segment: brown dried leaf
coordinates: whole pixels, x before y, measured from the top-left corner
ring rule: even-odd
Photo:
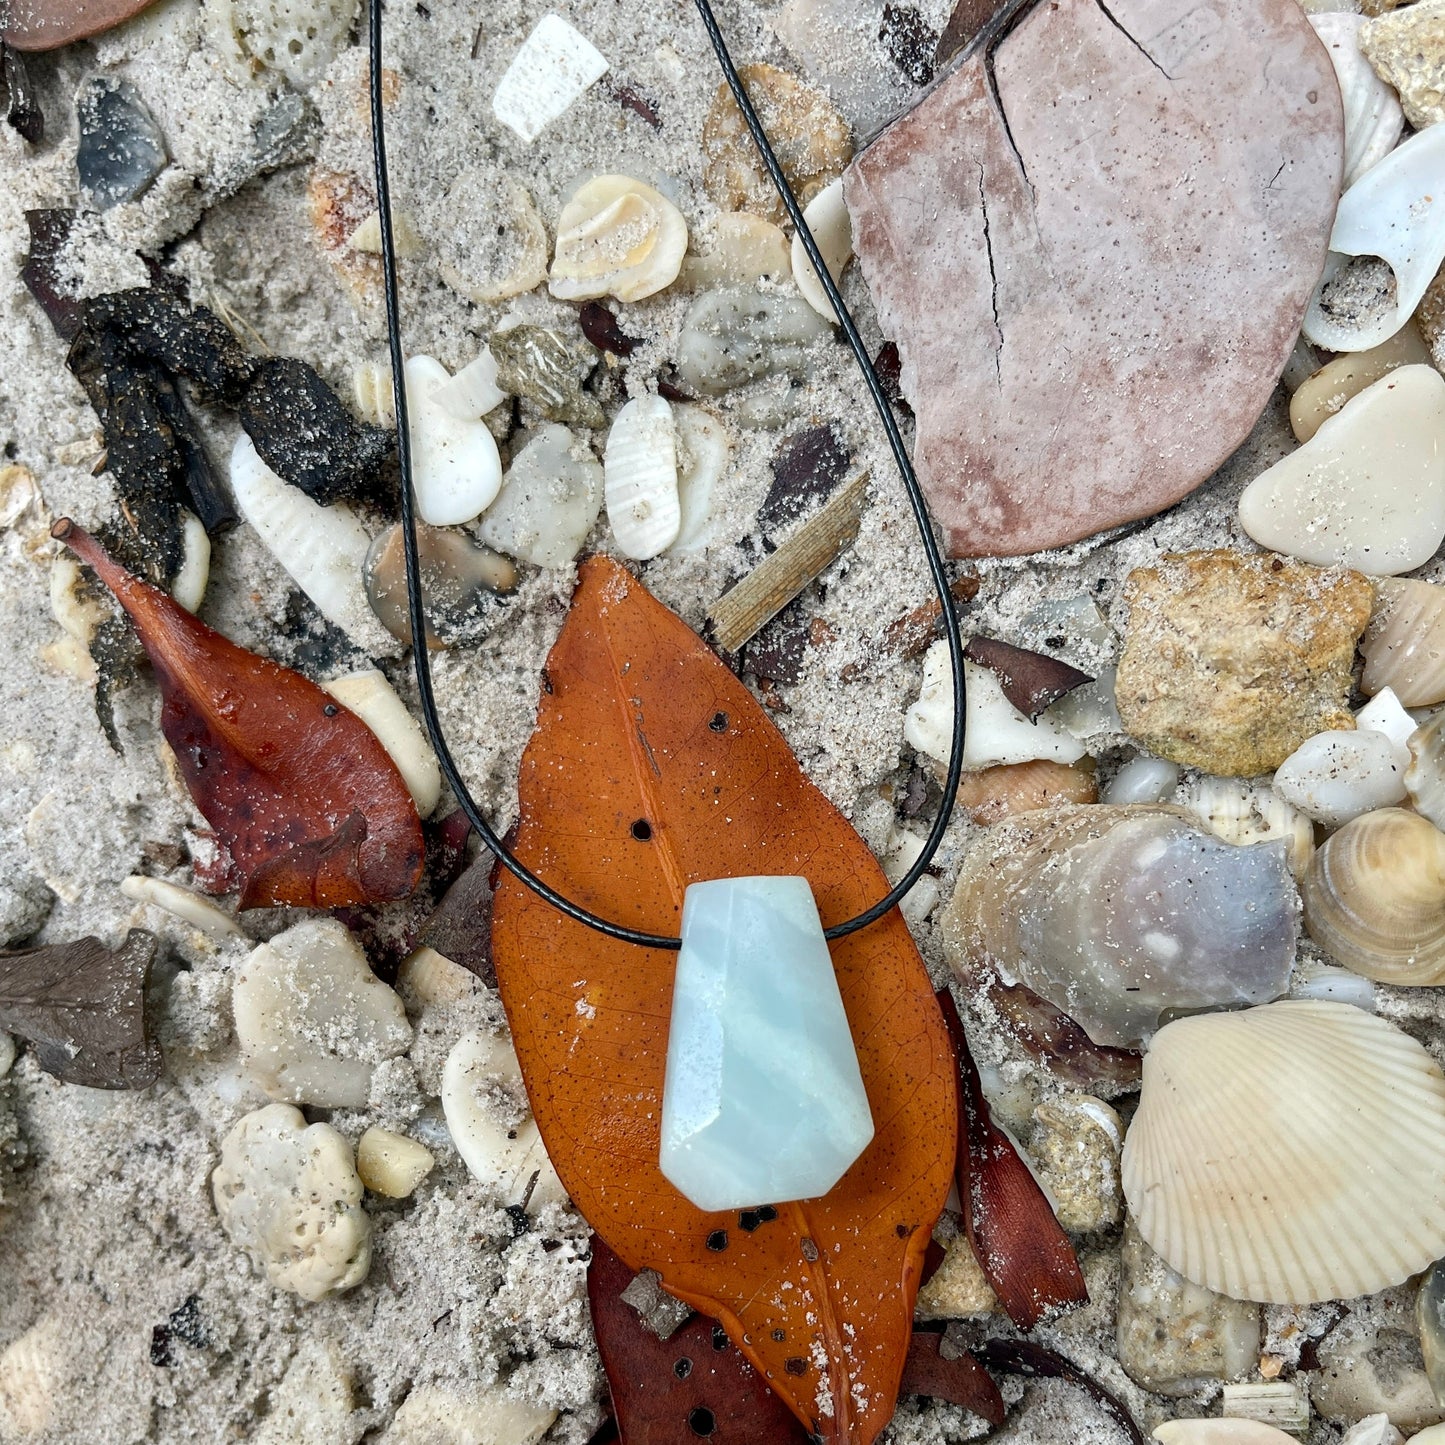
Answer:
[[[964,650],[965,657],[995,673],[1009,702],[1020,712],[1034,720],[1051,704],[1074,689],[1094,680],[1090,675],[1058,659],[1017,647],[1002,641],[975,636],[968,641]]]
[[[941,1332],[915,1330],[909,1350],[899,1395],[916,1395],[948,1401],[984,1418],[994,1425],[1001,1425],[1005,1419],[1006,1407],[998,1388],[982,1365],[968,1353],[950,1359],[940,1352],[945,1337]]]

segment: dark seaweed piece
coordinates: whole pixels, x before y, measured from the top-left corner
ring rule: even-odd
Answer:
[[[137,90],[126,80],[97,74],[82,84],[76,99],[79,134],[76,161],[81,193],[96,210],[104,211],[139,197],[170,162],[164,137]]]
[[[623,332],[614,312],[598,301],[588,301],[581,309],[579,316],[581,328],[588,341],[599,350],[623,357],[629,356],[642,344],[640,339],[628,336]]]
[[[1018,711],[1035,720],[1048,706],[1074,689],[1094,680],[1090,675],[1062,661],[996,640],[976,636],[969,639],[964,650],[965,657],[995,673],[1008,700]]]
[[[65,1082],[107,1089],[143,1089],[160,1077],[162,1061],[159,1049],[148,1035],[144,1007],[145,986],[156,949],[156,938],[142,930],[130,930],[120,950],[111,950],[94,937],[84,937],[71,943],[0,952],[0,1026],[31,1043],[41,1068]]]
[[[914,5],[885,4],[878,38],[899,70],[916,85],[923,86],[930,82],[934,73],[934,54],[938,36]]]
[[[312,367],[294,358],[271,358],[260,361],[239,402],[240,418],[264,463],[275,473],[323,505],[376,492],[381,465],[394,444],[391,431],[357,423]]]
[[[44,136],[44,118],[24,60],[21,54],[0,40],[0,76],[3,80],[7,98],[7,121],[29,144],[38,144]]]
[[[767,624],[745,646],[743,654],[744,667],[759,678],[780,685],[792,685],[801,676],[803,659],[808,643],[808,618],[804,615],[800,600],[795,600]]]
[[[1062,1379],[1082,1389],[1122,1427],[1132,1445],[1147,1445],[1141,1430],[1124,1404],[1073,1361],[1051,1349],[1031,1341],[995,1339],[987,1342],[978,1352],[983,1364],[1001,1371],[1029,1376]]]
[[[134,357],[152,360],[167,370],[196,382],[206,395],[234,402],[244,392],[261,363],[244,349],[227,326],[208,308],[190,305],[169,290],[157,285],[113,292],[85,303],[85,321],[94,331],[110,330],[124,349]]]
[[[807,428],[786,439],[772,461],[773,481],[758,514],[758,527],[769,538],[779,528],[802,517],[813,505],[826,499],[846,474],[852,456],[833,426],[829,424]]]
[[[83,322],[84,303],[59,292],[58,259],[68,238],[75,219],[75,212],[69,208],[27,209],[25,216],[29,232],[28,256],[20,271],[21,279],[44,312],[61,339],[68,342],[74,339]]]
[[[625,109],[631,110],[655,130],[661,130],[661,119],[654,105],[630,84],[615,84],[610,87],[611,96]]]
[[[157,399],[162,413],[172,429],[180,458],[184,485],[193,509],[208,534],[222,533],[236,526],[239,520],[229,498],[218,486],[210,461],[179,388],[165,371],[158,370],[155,377]]]
[[[114,696],[137,676],[143,652],[133,630],[119,614],[102,619],[91,641],[90,652],[97,670],[94,704],[98,723],[112,750],[119,756],[123,751],[114,717]],[[113,534],[107,536],[107,543],[118,553],[122,552]]]

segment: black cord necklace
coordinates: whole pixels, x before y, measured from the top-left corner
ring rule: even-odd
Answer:
[[[694,0],[728,84],[863,375],[907,492],[939,602],[952,668],[954,716],[950,758],[942,803],[923,849],[902,879],[882,899],[860,914],[824,931],[830,941],[867,927],[896,906],[928,868],[941,843],[950,818],[962,771],[964,719],[963,645],[945,570],[923,494],[873,363],[827,267],[729,53],[708,0]],[[427,628],[420,574],[396,265],[385,138],[382,87],[382,0],[368,0],[371,114],[377,203],[382,245],[383,277],[397,434],[402,530],[406,568],[409,618],[413,640],[426,639]],[[472,826],[503,867],[563,914],[612,938],[648,948],[678,950],[681,939],[632,929],[594,914],[560,894],[513,855],[484,816],[461,775],[446,740],[436,704],[427,648],[414,642],[413,657],[423,718],[442,772]]]

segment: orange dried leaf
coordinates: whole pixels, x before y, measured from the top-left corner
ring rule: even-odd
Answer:
[[[226,845],[243,879],[241,908],[288,905],[330,908],[401,899],[411,894],[420,879],[425,852],[421,824],[405,781],[378,739],[361,720],[302,675],[239,647],[200,622],[160,590],[128,573],[85,531],[64,518],[52,531],[94,570],[129,614],[154,668],[164,699],[160,723],[196,805]]]
[[[929,1237],[949,1190],[959,1102],[953,1055],[923,964],[898,913],[831,947],[877,1131],[867,1150],[826,1198],[737,1213],[703,1213],[680,1195],[659,1170],[660,1110],[676,954],[616,942],[568,920],[506,875],[494,899],[493,959],[531,1101],[550,1155],[575,1204],[631,1269],[656,1269],[668,1290],[724,1324],[728,1333],[802,1422],[826,1441],[868,1445],[890,1421],[911,1339],[913,1305]],[[688,884],[728,875],[801,874],[810,880],[825,927],[854,915],[886,892],[887,882],[864,842],[801,772],[784,739],[741,684],[688,628],[614,562],[596,557],[584,565],[571,612],[549,660],[537,730],[522,760],[517,854],[576,902],[648,932],[676,933]]]

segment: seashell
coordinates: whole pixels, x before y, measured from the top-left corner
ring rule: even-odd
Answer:
[[[160,879],[133,874],[120,882],[119,889],[124,896],[137,902],[159,908],[191,925],[207,936],[219,942],[247,937],[234,918],[213,903],[190,890]]]
[[[1042,759],[1070,765],[1085,755],[1085,746],[1046,711],[1034,722],[1013,707],[1005,695],[999,677],[989,669],[965,660],[965,713],[964,768],[972,772],[1001,764],[1022,763]],[[905,717],[904,738],[912,747],[946,766],[951,748],[953,725],[952,671],[946,642],[934,642],[925,654],[920,695]]]
[[[397,1410],[387,1434],[395,1445],[507,1445],[538,1445],[558,1416],[556,1408],[532,1404],[509,1395],[501,1383],[488,1388],[431,1384],[418,1384],[412,1387]]]
[[[1391,338],[1366,351],[1339,356],[1317,369],[1297,387],[1290,401],[1290,420],[1292,431],[1301,443],[1309,441],[1325,420],[1339,412],[1350,399],[1385,375],[1403,365],[1430,364],[1432,358],[1413,319]]]
[[[674,404],[673,413],[678,447],[680,524],[677,539],[668,550],[670,555],[686,555],[705,550],[711,541],[714,527],[712,500],[714,488],[726,472],[732,449],[731,439],[723,423],[702,407],[690,404]]]
[[[1172,798],[1178,785],[1180,770],[1176,764],[1141,753],[1122,765],[1104,791],[1103,800],[1106,804],[1124,806],[1134,804],[1160,803]]]
[[[676,540],[680,527],[676,430],[669,402],[649,393],[629,401],[620,409],[609,430],[604,455],[604,488],[608,519],[622,555],[642,561],[658,555]]]
[[[562,425],[550,423],[542,425],[515,454],[505,475],[500,493],[478,524],[478,536],[499,551],[541,567],[562,567],[572,563],[596,523],[604,495],[603,469],[586,444]]]
[[[1307,740],[1276,769],[1272,785],[1276,796],[1327,827],[1337,828],[1356,817],[1403,801],[1406,793],[1405,772],[1409,764],[1409,751],[1382,732],[1369,729],[1323,731]]]
[[[1025,645],[1039,651],[1050,650],[1060,645],[1056,640],[1051,648],[1047,640],[1062,638],[1071,648],[1080,647],[1096,653],[1112,655],[1117,641],[1114,630],[1092,597],[1087,594],[1077,594],[1069,597],[1047,599],[1030,608],[1022,619],[1021,628]]]
[[[1058,808],[1013,819],[988,830],[969,851],[944,920],[952,938],[951,961],[960,973],[991,964],[1006,980],[1032,988],[1081,1025],[1096,1045],[1138,1048],[1171,1012],[1262,1002],[1285,993],[1295,952],[1297,899],[1281,845],[1242,848],[1220,842],[1180,808],[1100,806]]]
[[[1093,773],[1081,767],[1041,759],[1014,764],[1006,764],[964,773],[959,784],[957,802],[975,824],[989,826],[1013,815],[1033,811],[1061,803],[1090,804],[1098,801],[1097,783]]]
[[[848,127],[826,96],[785,71],[766,63],[740,66],[740,76],[766,130],[787,179],[805,207],[825,185],[840,175],[853,153]],[[747,126],[726,84],[720,84],[704,121],[702,139],[704,188],[723,211],[746,211],[781,225],[786,217],[781,200],[757,153]]]
[[[538,22],[502,76],[492,99],[493,116],[530,144],[547,125],[561,116],[608,68],[607,60],[581,33],[555,14],[547,14]]]
[[[1445,712],[1440,712],[1412,735],[1408,745],[1411,760],[1406,770],[1404,780],[1411,801],[1417,812],[1428,818],[1438,829],[1445,820],[1445,743],[1442,732],[1445,727]]]
[[[47,1432],[54,1416],[56,1403],[63,1397],[65,1381],[70,1378],[75,1364],[64,1344],[74,1334],[57,1315],[43,1315],[40,1320],[0,1350],[0,1424],[24,1437],[41,1437]]]
[[[1222,1391],[1221,1410],[1223,1417],[1254,1421],[1282,1430],[1298,1439],[1308,1435],[1311,1415],[1309,1396],[1299,1381],[1277,1381],[1264,1383],[1227,1383]]]
[[[1302,958],[1297,960],[1291,980],[1289,997],[1304,999],[1320,999],[1342,1003],[1374,1012],[1376,1007],[1376,991],[1373,981],[1346,969]]]
[[[509,1039],[469,1032],[459,1039],[446,1059],[440,1096],[452,1140],[469,1170],[503,1206],[524,1204],[533,1214],[545,1204],[565,1202],[567,1195],[547,1155],[537,1124],[524,1107],[525,1096],[520,1067]]]
[[[1445,1445],[1445,1424],[1437,1424],[1428,1427],[1410,1436],[1408,1445]]]
[[[367,669],[335,678],[323,684],[325,691],[362,720],[381,743],[401,774],[423,820],[434,811],[440,799],[441,777],[438,762],[426,735],[382,672],[375,669]]]
[[[1445,1076],[1419,1043],[1386,1021],[1359,1009],[1329,1002],[1289,1000],[1256,1008],[1180,1019],[1160,1030],[1145,1058],[1141,1099],[1124,1144],[1123,1177],[1127,1203],[1145,1240],[1184,1276],[1235,1298],[1297,1304],[1367,1295],[1402,1281],[1445,1252],[1445,1178],[1437,1164],[1445,1139]]]
[[[1180,804],[1228,843],[1247,845],[1276,840],[1285,842],[1291,871],[1298,877],[1308,865],[1314,850],[1314,822],[1292,805],[1279,798],[1268,784],[1251,782],[1243,779],[1208,777],[1200,777],[1189,786]]]
[[[710,248],[701,254],[689,253],[684,259],[678,280],[681,285],[695,291],[705,291],[720,287],[745,286],[761,280],[781,281],[792,273],[790,244],[782,230],[771,222],[746,212],[724,212],[714,223]]]
[[[506,400],[507,394],[498,384],[498,365],[489,348],[484,347],[477,357],[446,381],[439,383],[430,394],[436,405],[453,417],[465,421],[475,421],[487,415]]]
[[[1399,747],[1406,748],[1418,725],[1413,717],[1401,704],[1393,689],[1385,687],[1367,704],[1355,714],[1357,729],[1377,731],[1384,734]]]
[[[1329,244],[1331,253],[1303,323],[1304,334],[1316,344],[1333,351],[1361,351],[1373,348],[1397,333],[1414,312],[1445,257],[1445,195],[1436,182],[1445,164],[1445,130],[1433,125],[1411,137],[1366,172],[1341,198]],[[1348,257],[1381,257],[1393,273],[1394,289],[1377,305],[1360,315],[1338,292],[1332,296],[1331,284],[1344,268]]]
[[[324,616],[370,655],[394,655],[398,650],[371,610],[361,576],[372,540],[357,515],[344,503],[323,507],[296,488],[285,483],[261,461],[249,436],[243,432],[237,439],[231,456],[230,481],[237,508],[278,562]]]
[[[1391,1423],[1388,1415],[1382,1413],[1369,1416],[1352,1426],[1341,1439],[1340,1445],[1405,1445],[1406,1437]]]
[[[358,364],[352,372],[352,393],[356,409],[363,420],[372,425],[393,429],[396,424],[392,372],[389,364],[371,361]]]
[[[840,487],[823,507],[799,527],[781,546],[713,604],[709,614],[717,644],[725,653],[738,650],[831,565],[856,538],[866,497],[868,475],[865,471]]]
[[[409,1197],[435,1165],[435,1157],[425,1146],[406,1136],[378,1126],[370,1126],[361,1136],[357,1144],[356,1161],[357,1174],[365,1188],[388,1198],[397,1199]]]
[[[1425,1370],[1435,1394],[1439,1397],[1445,1394],[1445,1261],[1435,1261],[1421,1283],[1416,1300],[1416,1320]],[[1441,1427],[1442,1436],[1445,1436],[1445,1427]]]
[[[1073,689],[1048,707],[1042,717],[1061,725],[1079,741],[1086,743],[1095,738],[1112,738],[1124,732],[1117,704],[1117,667],[1102,668],[1095,678]]]
[[[1345,158],[1342,188],[1347,191],[1368,169],[1394,150],[1404,128],[1404,113],[1393,87],[1379,77],[1360,48],[1360,29],[1367,21],[1363,15],[1336,13],[1311,15],[1310,22],[1330,56],[1343,101],[1345,136]]]
[[[1369,696],[1390,687],[1404,707],[1422,707],[1445,701],[1445,587],[1412,579],[1384,578],[1377,580],[1375,608],[1358,648],[1366,661],[1360,687]]]
[[[13,527],[31,511],[40,511],[43,507],[43,501],[33,473],[26,467],[19,465],[0,466],[0,528]],[[94,451],[87,442],[87,453]]]
[[[453,181],[440,209],[446,223],[438,240],[438,271],[445,283],[464,298],[478,305],[493,304],[533,290],[546,279],[548,260],[548,234],[531,194],[501,167],[472,167],[461,172]],[[467,224],[480,219],[483,224]]]
[[[804,219],[812,232],[832,278],[837,283],[853,254],[851,219],[843,200],[843,184],[841,177],[822,189],[804,209]],[[794,235],[791,251],[791,265],[794,280],[803,296],[821,316],[830,321],[836,321],[834,310],[808,257],[800,236]]]
[[[1151,1438],[1163,1445],[1299,1445],[1290,1435],[1270,1425],[1250,1420],[1205,1418],[1171,1420],[1154,1428]]]
[[[1355,819],[1328,839],[1313,859],[1301,885],[1305,926],[1311,938],[1337,963],[1370,979],[1394,985],[1434,985],[1445,981],[1445,836],[1427,819],[1403,809],[1386,808]]]
[[[52,616],[68,636],[88,651],[98,628],[109,614],[94,586],[85,580],[78,562],[70,553],[64,552],[55,557],[51,564],[49,578],[49,599]]]
[[[408,214],[392,209],[393,238],[396,256],[400,259],[414,258],[422,254],[425,246]],[[370,255],[381,256],[383,249],[379,211],[373,211],[358,224],[347,239],[347,244],[352,250]]]
[[[174,600],[192,614],[196,613],[204,600],[209,578],[211,551],[210,538],[199,518],[182,507],[180,514],[182,537],[182,560],[170,588]]]
[[[899,882],[915,862],[925,846],[925,836],[916,829],[903,827],[892,829],[887,847],[879,860],[890,886]],[[940,888],[936,879],[925,873],[899,903],[899,910],[910,929],[917,930],[936,906],[940,897]]]
[[[335,57],[347,46],[358,16],[359,0],[208,0],[204,8],[214,44],[238,79],[267,83],[266,72],[283,75],[295,88],[304,90],[319,79]]]
[[[584,300],[610,295],[624,302],[637,301],[661,291],[677,279],[687,247],[687,225],[680,211],[654,188],[624,175],[603,175],[584,184],[568,202],[559,217],[556,244],[548,285],[551,295],[566,300]]]
[[[548,420],[565,425],[600,429],[606,425],[606,416],[597,398],[584,391],[581,384],[596,365],[597,351],[579,335],[568,336],[549,328],[524,324],[494,333],[488,346],[497,363],[497,385],[506,393],[530,402]]]
[[[685,315],[677,349],[677,373],[680,384],[689,391],[716,396],[760,378],[784,373],[802,379],[810,369],[812,344],[832,336],[831,328],[801,296],[766,292],[751,286],[725,288],[700,295]]]
[[[78,133],[76,164],[82,196],[96,210],[104,212],[141,196],[170,162],[164,138],[154,118],[132,83],[113,76],[97,75],[83,82],[75,98]]]
[[[404,959],[398,970],[396,989],[410,1009],[454,1003],[475,994],[480,987],[476,975],[429,947],[424,946],[415,950]]]
[[[454,381],[440,362],[424,355],[409,357],[406,363],[407,396],[416,503],[421,520],[438,527],[473,521],[492,501],[501,487],[502,469],[496,442],[483,421],[461,419],[437,399],[436,392]]]
[[[426,644],[433,649],[448,647],[494,619],[497,597],[516,588],[517,570],[506,558],[474,543],[463,533],[418,525],[418,549],[422,589],[426,602],[429,636]],[[407,646],[412,645],[406,586],[404,546],[400,524],[394,524],[381,533],[371,545],[364,561],[364,588],[370,609],[391,636]]]

